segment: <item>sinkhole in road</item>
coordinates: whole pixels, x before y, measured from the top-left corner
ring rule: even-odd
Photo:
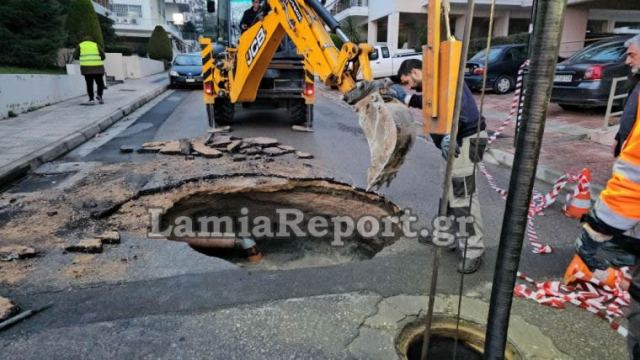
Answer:
[[[195,250],[206,255],[222,258],[243,266],[250,266],[255,269],[271,270],[333,265],[372,258],[375,254],[396,241],[400,232],[398,224],[385,225],[383,218],[397,217],[400,212],[396,205],[377,194],[359,189],[347,184],[325,179],[287,179],[272,177],[261,177],[257,179],[238,177],[202,186],[179,197],[164,213],[161,220],[163,230],[188,218],[191,222],[196,236],[181,236],[172,233],[168,239],[185,241]],[[248,238],[262,255],[259,261],[247,256],[247,251],[239,242]],[[364,235],[357,231],[360,220],[363,225]],[[381,229],[376,233],[372,227],[375,221]],[[220,233],[235,234],[230,237],[220,237]],[[295,223],[300,232],[287,225]],[[394,233],[384,233],[385,227]],[[351,221],[356,231],[351,232]],[[204,238],[198,234],[207,234]],[[217,237],[211,234],[217,232]]]
[[[456,339],[456,318],[451,316],[433,315],[428,353],[430,359],[451,359],[455,350],[455,360],[482,360],[485,338],[485,328],[476,323],[461,319],[458,328],[458,340],[457,349],[454,350]],[[402,359],[411,360],[420,360],[425,327],[424,317],[405,326],[400,333],[396,340],[396,349]],[[505,352],[505,360],[519,360],[523,358],[513,344],[508,342]]]

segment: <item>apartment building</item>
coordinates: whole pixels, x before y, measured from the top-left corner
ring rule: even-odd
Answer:
[[[170,36],[174,47],[174,51],[181,52],[185,50],[186,46],[180,30],[173,22],[173,14],[182,11],[188,12],[188,4],[182,4],[179,5],[172,0],[110,0],[109,5],[111,12],[111,17],[114,21],[114,29],[117,35],[121,38],[122,42],[136,51],[142,52],[155,27],[158,25],[162,26]]]
[[[338,0],[333,2],[329,1],[327,5],[338,21],[345,23],[349,18],[362,32],[367,34],[366,39],[369,43],[385,42],[393,49],[405,47],[412,48],[419,46],[426,30],[426,16],[428,0]],[[560,52],[562,56],[568,56],[582,48],[589,33],[640,32],[640,1],[616,2],[604,0],[569,0],[565,20]],[[528,31],[530,21],[532,0],[496,0],[493,31],[493,36],[503,36]],[[490,0],[477,0],[472,37],[486,37],[489,23]],[[460,39],[463,33],[466,19],[467,0],[451,0],[451,30]]]

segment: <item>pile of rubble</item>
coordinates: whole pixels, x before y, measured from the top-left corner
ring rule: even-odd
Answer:
[[[202,138],[174,140],[170,141],[156,141],[144,143],[138,152],[148,152],[174,155],[197,156],[201,156],[209,158],[217,158],[221,157],[225,154],[229,154],[234,161],[242,161],[248,159],[268,158],[293,153],[297,158],[304,159],[312,159],[313,155],[301,151],[297,151],[294,147],[280,144],[277,139],[266,137],[257,137],[243,138],[232,136],[218,134],[207,139]]]

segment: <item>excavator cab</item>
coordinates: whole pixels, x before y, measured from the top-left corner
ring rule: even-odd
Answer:
[[[270,63],[259,84],[256,98],[252,101],[233,102],[225,97],[218,97],[214,103],[212,117],[209,122],[211,126],[218,125],[228,125],[232,123],[235,113],[241,109],[286,109],[292,124],[312,127],[315,96],[313,73],[305,69],[304,59],[297,51],[295,46],[286,35],[280,43]],[[241,29],[241,20],[245,11],[252,7],[252,0],[219,0],[217,4],[219,10],[217,14],[218,39],[225,47],[237,49],[240,41],[241,35],[246,29]],[[208,11],[217,10],[215,1],[209,1],[206,6]],[[227,54],[227,49],[221,53],[215,54],[216,60],[224,59]],[[266,2],[261,2],[260,14],[266,14]],[[260,19],[256,17],[250,26]]]

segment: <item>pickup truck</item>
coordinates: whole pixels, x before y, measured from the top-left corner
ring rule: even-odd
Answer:
[[[369,56],[369,58],[374,78],[395,77],[402,62],[408,59],[415,59],[422,60],[422,54],[411,50],[400,49],[393,53],[392,54],[387,45],[376,44],[373,51]]]

